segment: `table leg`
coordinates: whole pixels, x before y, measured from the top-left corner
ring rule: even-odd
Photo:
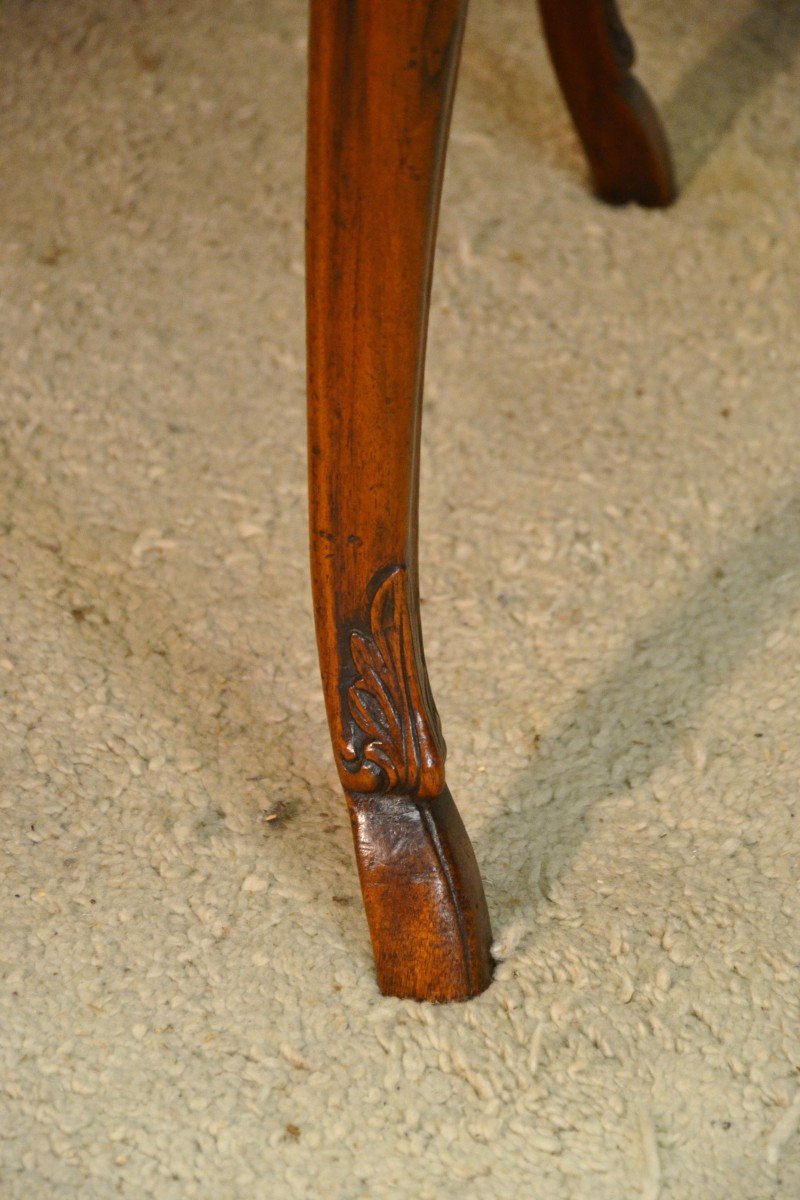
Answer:
[[[491,982],[490,928],[482,884],[470,843],[444,780],[445,747],[425,668],[420,625],[417,571],[418,454],[427,317],[439,194],[465,8],[461,0],[311,0],[307,204],[307,281],[310,507],[312,578],[317,634],[328,717],[337,765],[350,810],[360,877],[381,988],[386,994],[436,1001],[467,999]]]
[[[590,164],[599,196],[612,203],[635,201],[647,207],[668,206],[676,196],[669,146],[654,105],[631,72],[635,57],[634,48],[621,19],[614,0],[539,0],[539,7],[550,54],[569,110]]]

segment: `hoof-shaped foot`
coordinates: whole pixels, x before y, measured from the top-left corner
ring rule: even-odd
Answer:
[[[379,987],[385,995],[442,1003],[470,999],[487,988],[492,978],[491,930],[484,892],[473,849],[448,789],[432,800],[418,800],[399,795],[347,794],[364,901],[376,962]]]

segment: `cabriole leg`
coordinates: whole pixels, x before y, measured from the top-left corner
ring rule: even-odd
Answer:
[[[359,871],[381,988],[386,994],[435,1001],[466,999],[484,990],[491,978],[489,918],[474,854],[444,780],[445,748],[425,669],[419,615],[417,560],[418,459],[424,356],[433,251],[445,147],[464,17],[462,0],[312,0],[307,195],[307,288],[309,401],[310,531],[315,616],[326,704],[334,751],[351,816]]]
[[[634,47],[622,22],[614,0],[538,0],[549,52],[566,102],[590,164],[598,194],[611,203],[634,201],[649,207],[668,206],[676,198],[673,171],[668,143],[656,110],[631,71],[635,57]]]

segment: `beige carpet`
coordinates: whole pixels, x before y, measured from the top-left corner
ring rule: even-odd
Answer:
[[[800,7],[792,0],[625,4],[645,77],[672,134],[683,192],[672,212],[614,211],[595,203],[544,53],[531,0],[474,0],[455,119],[435,285],[424,445],[422,565],[427,654],[450,749],[449,779],[475,843],[504,960],[488,993],[468,1005],[437,1009],[377,995],[343,807],[331,763],[316,667],[306,567],[302,251],[305,10],[302,0],[12,1],[3,6],[0,230],[2,343],[0,568],[1,814],[0,1195],[5,1200],[294,1200],[792,1200],[800,1194],[798,959],[800,564]]]

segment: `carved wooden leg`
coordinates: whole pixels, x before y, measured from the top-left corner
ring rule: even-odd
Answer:
[[[327,710],[337,764],[350,809],[360,876],[381,989],[387,994],[436,1001],[466,999],[482,991],[491,980],[490,929],[483,889],[471,845],[444,781],[445,748],[426,675],[419,620],[416,537],[419,437],[427,314],[439,193],[465,7],[459,0],[311,0],[307,239],[307,291],[309,392],[310,528],[315,617]]]
[[[614,0],[539,0],[540,11],[551,58],[569,109],[589,161],[599,196],[612,203],[636,201],[645,206],[660,207],[670,204],[676,196],[669,146],[655,108],[631,71],[635,57],[633,45],[622,22]]]

